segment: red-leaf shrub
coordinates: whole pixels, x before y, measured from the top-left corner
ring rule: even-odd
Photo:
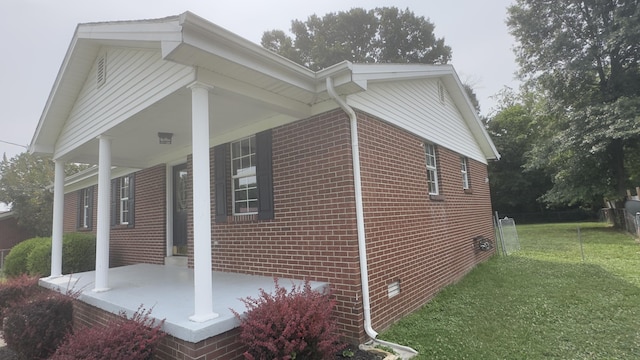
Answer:
[[[165,335],[161,330],[164,320],[155,325],[155,320],[149,317],[151,311],[139,308],[129,320],[123,312],[120,318],[112,321],[105,327],[95,327],[86,329],[69,336],[49,360],[142,360],[151,359],[155,348],[158,343]]]
[[[34,296],[43,291],[38,285],[38,277],[31,277],[24,274],[17,277],[7,279],[6,281],[0,282],[0,315],[4,314],[5,309],[13,305],[23,302],[28,298]]]
[[[293,286],[290,293],[275,280],[275,290],[272,295],[261,289],[259,299],[250,298],[242,299],[248,310],[245,317],[233,310],[234,314],[241,322],[241,340],[249,349],[244,355],[247,360],[298,359],[318,360],[325,359],[333,359],[335,353],[342,349],[332,313],[336,303],[329,293],[323,293],[312,290],[309,282],[305,281],[304,286]]]
[[[3,325],[3,337],[8,347],[16,352],[24,359],[45,359],[55,352],[57,347],[61,344],[67,334],[71,331],[73,307],[72,301],[70,297],[54,293],[49,293],[23,302],[6,309]]]

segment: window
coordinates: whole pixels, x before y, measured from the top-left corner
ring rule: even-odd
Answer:
[[[135,178],[133,173],[129,175],[112,180],[111,220],[112,226],[116,226],[123,225],[129,227],[133,227],[134,223],[134,193],[135,187],[134,182]]]
[[[215,218],[218,223],[228,222],[227,215],[255,215],[258,220],[274,219],[272,160],[272,132],[268,130],[249,137],[225,144],[218,145],[214,149]],[[231,197],[227,192],[230,183]]]
[[[119,223],[125,225],[129,224],[129,194],[130,188],[129,177],[120,177],[119,196]]]
[[[461,172],[463,189],[468,191],[469,187],[468,168],[467,158],[465,157],[461,157]]]
[[[93,187],[89,187],[81,190],[78,193],[78,199],[79,197],[78,206],[78,218],[77,229],[88,230],[92,229],[93,207]]]
[[[258,212],[258,199],[257,188],[256,165],[256,146],[255,135],[251,137],[239,140],[231,143],[231,165],[233,214],[236,215],[254,214]]]
[[[434,144],[425,143],[426,162],[427,174],[428,189],[429,195],[439,195],[438,179],[436,157],[436,149]]]

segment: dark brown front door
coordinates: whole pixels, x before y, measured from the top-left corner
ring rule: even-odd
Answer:
[[[187,256],[187,186],[189,179],[186,164],[181,164],[173,167],[173,255],[183,256]]]

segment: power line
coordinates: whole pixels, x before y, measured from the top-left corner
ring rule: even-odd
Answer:
[[[28,149],[29,146],[27,145],[23,145],[7,141],[3,140],[0,140],[0,142],[5,143],[11,145],[22,147],[26,149]]]

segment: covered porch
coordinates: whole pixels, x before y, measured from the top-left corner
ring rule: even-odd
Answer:
[[[64,293],[70,291],[79,292],[78,300],[108,312],[116,314],[123,312],[130,316],[141,306],[147,309],[152,309],[150,316],[158,320],[165,319],[163,331],[181,340],[196,343],[223,333],[237,327],[239,323],[230,309],[242,313],[247,309],[241,299],[249,297],[256,298],[260,297],[260,288],[270,293],[274,288],[274,279],[270,277],[222,272],[212,272],[212,286],[215,291],[213,297],[213,310],[220,316],[205,322],[190,321],[189,317],[193,315],[194,291],[194,269],[167,265],[137,264],[109,269],[110,291],[100,292],[93,291],[95,276],[94,271],[40,279],[40,286]],[[302,280],[279,279],[279,285],[291,290],[292,285],[304,285]],[[326,284],[312,281],[311,285],[314,290],[321,290]]]

